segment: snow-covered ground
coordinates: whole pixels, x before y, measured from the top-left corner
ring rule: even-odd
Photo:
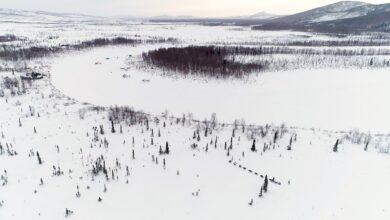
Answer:
[[[141,220],[164,219],[295,219],[299,220],[326,219],[390,219],[390,190],[389,161],[390,139],[388,125],[390,108],[387,103],[389,91],[388,69],[342,69],[302,70],[256,74],[244,81],[193,79],[163,75],[159,69],[144,69],[137,54],[168,44],[129,47],[108,47],[64,54],[55,57],[29,61],[26,65],[47,74],[44,79],[22,84],[19,78],[22,73],[0,72],[0,219],[38,219],[42,220],[63,219],[137,219]],[[54,28],[57,38],[47,39],[52,27],[0,24],[0,28],[12,34],[28,37],[27,45],[52,45],[103,36],[114,36],[121,33],[126,36],[151,37],[179,37],[180,45],[217,43],[237,45],[292,41],[292,36],[299,40],[307,39],[334,40],[338,38],[322,35],[286,32],[256,32],[243,28],[164,24],[104,25],[95,24],[99,31],[84,23],[65,28]],[[96,106],[127,105],[152,114],[130,125],[128,120],[114,121],[115,133],[111,133],[110,110]],[[191,114],[182,117],[183,113],[192,113],[194,119],[210,118],[215,112],[219,123],[191,121]],[[13,95],[4,83],[6,77],[19,79]],[[107,176],[102,172],[92,173],[98,160],[106,162]],[[258,197],[265,180],[265,174],[269,180],[268,192]],[[169,154],[160,154],[159,149],[165,150],[168,141]],[[223,124],[244,118],[235,125]],[[160,114],[166,110],[172,118]],[[373,133],[361,133],[354,128]],[[72,210],[66,218],[66,209]]]
[[[116,134],[110,133],[110,125],[105,112],[85,111],[84,120],[80,118],[79,109],[84,109],[83,105],[68,99],[44,84],[38,84],[36,88],[28,89],[29,93],[24,96],[1,99],[1,130],[4,136],[1,140],[3,146],[9,145],[11,150],[16,150],[18,154],[12,157],[6,153],[0,156],[0,165],[8,182],[0,187],[0,201],[4,201],[0,209],[0,219],[64,219],[66,207],[74,212],[69,219],[106,219],[114,216],[118,219],[134,218],[139,219],[213,219],[217,218],[232,219],[256,219],[263,216],[274,219],[363,219],[369,218],[386,219],[390,216],[388,205],[390,193],[388,189],[390,182],[387,173],[390,166],[387,154],[380,154],[378,146],[388,143],[388,137],[373,138],[368,150],[364,151],[364,144],[352,144],[346,140],[340,145],[337,154],[331,150],[337,138],[342,138],[345,134],[313,130],[289,129],[273,144],[274,128],[264,137],[256,135],[258,152],[251,152],[252,141],[249,128],[243,132],[240,125],[232,137],[233,127],[218,127],[205,137],[205,130],[200,128],[200,140],[192,138],[197,128],[196,123],[176,124],[176,120],[160,118],[159,124],[151,121],[148,129],[145,124],[129,126],[122,123],[123,134],[119,132],[121,126],[116,123]],[[92,177],[92,164],[100,155],[104,156],[109,172],[109,182],[102,174]],[[263,180],[259,175],[266,174],[270,178],[275,177],[282,185],[270,184],[268,192],[262,198],[258,197]],[[93,126],[104,125],[105,133],[94,140]],[[171,151],[169,155],[158,155],[159,146],[165,146],[167,140]],[[288,140],[296,135],[298,139],[292,143],[292,151],[287,151]],[[64,174],[59,176],[53,175],[53,166],[60,167]],[[29,105],[35,106],[34,116],[30,116]],[[40,154],[43,164],[39,165],[35,152]],[[109,142],[108,147],[101,143],[105,138]],[[232,148],[227,156],[225,145]],[[158,157],[158,165],[153,161],[152,156]],[[269,144],[267,150],[263,152],[263,144]],[[77,197],[77,185],[82,196]],[[195,149],[190,148],[193,143],[199,146]],[[163,167],[163,158],[166,158],[166,168]],[[252,207],[247,204],[254,199]],[[17,122],[21,117],[21,128]],[[219,141],[215,149],[215,138]],[[132,149],[136,158],[132,160]],[[44,182],[40,187],[40,177]],[[15,106],[18,101],[23,105]],[[239,168],[239,164],[247,169]],[[130,172],[126,172],[127,165]]]

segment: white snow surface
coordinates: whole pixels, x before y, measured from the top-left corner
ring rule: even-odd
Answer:
[[[143,45],[135,47],[107,47],[63,54],[56,57],[19,62],[49,75],[43,79],[24,84],[27,92],[14,95],[2,84],[4,77],[20,78],[21,72],[0,72],[0,94],[4,91],[4,97],[0,96],[0,145],[6,150],[0,154],[0,220],[51,220],[56,219],[84,220],[117,219],[156,220],[187,219],[191,220],[240,219],[247,220],[268,219],[283,220],[287,219],[298,220],[328,219],[337,220],[390,219],[390,159],[390,134],[374,135],[375,130],[389,133],[389,69],[343,69],[301,70],[255,74],[246,81],[209,80],[164,76],[160,70],[139,68],[140,54],[145,51],[168,45]],[[24,46],[55,45],[102,37],[123,36],[143,38],[157,36],[178,38],[186,44],[199,44],[260,45],[266,42],[286,42],[305,39],[338,40],[338,37],[296,32],[256,32],[247,28],[165,24],[121,24],[93,23],[49,24],[11,23],[0,23],[0,31],[28,38]],[[130,126],[123,122],[115,122],[116,133],[111,133],[111,124],[106,110],[98,109],[96,105],[126,105],[154,114],[148,124],[140,123]],[[192,121],[181,122],[176,119],[158,116],[166,110],[177,117],[191,111],[196,119],[209,118],[215,111],[219,122],[230,122],[236,119],[246,118],[245,128],[219,124],[205,135],[205,125]],[[109,172],[108,181],[102,173],[92,176],[92,166],[95,160],[103,155]],[[279,181],[281,185],[270,183],[268,192],[258,198],[264,174]],[[373,133],[327,131],[319,129],[344,130],[356,128]],[[159,147],[164,145],[169,141],[170,155],[159,154]],[[104,126],[105,133],[94,136],[93,127]],[[60,167],[65,174],[58,176],[52,174],[53,166]],[[256,129],[248,124],[264,125],[266,123],[276,124],[270,127],[263,126]],[[343,39],[370,39],[365,36],[349,36]],[[341,141],[337,152],[332,151],[337,139]],[[274,144],[274,135],[277,130],[281,136]],[[72,215],[65,217],[65,208],[73,211]],[[8,62],[0,66],[12,67],[16,63]],[[256,152],[249,150],[256,139]],[[286,149],[293,136],[292,150]],[[36,152],[41,156],[43,163],[38,163]],[[193,137],[198,129],[199,139]],[[76,196],[78,185],[81,197]],[[153,156],[158,159],[158,163],[152,161]],[[284,121],[288,127],[279,126]],[[268,131],[263,137],[260,132]],[[248,204],[253,199],[252,207]]]
[[[160,118],[160,123],[150,122],[149,131],[144,124],[129,126],[122,124],[124,133],[119,133],[116,123],[117,133],[110,133],[110,123],[105,112],[87,111],[82,120],[78,112],[84,108],[82,104],[63,96],[47,84],[37,82],[25,96],[0,98],[0,127],[3,135],[1,142],[3,146],[12,144],[11,149],[18,152],[17,156],[0,155],[1,175],[7,176],[7,183],[0,179],[0,219],[14,220],[27,219],[37,220],[68,219],[146,219],[242,219],[247,220],[263,218],[308,220],[315,219],[371,219],[385,220],[390,217],[389,203],[390,193],[388,189],[390,179],[387,175],[390,165],[388,153],[378,153],[388,151],[389,138],[378,136],[365,152],[363,144],[352,144],[345,140],[336,153],[331,150],[337,138],[341,138],[344,134],[316,130],[288,129],[274,147],[262,153],[262,145],[271,143],[273,132],[262,138],[256,136],[258,152],[251,152],[252,137],[238,128],[232,138],[232,126],[219,127],[206,137],[202,133],[199,142],[192,139],[193,133],[197,128],[196,124],[188,125],[176,124],[175,120]],[[100,154],[104,156],[107,167],[114,171],[114,179],[109,172],[109,181],[101,174],[92,178],[92,163]],[[268,192],[260,199],[258,195],[263,179],[249,172],[247,169],[276,178],[282,185],[270,184]],[[93,126],[103,125],[106,131],[105,135],[98,135],[98,142],[93,141]],[[159,155],[157,149],[168,140],[170,145],[170,155]],[[293,143],[291,152],[286,150],[290,136],[296,134],[298,138]],[[52,175],[53,166],[60,166],[65,174],[60,176]],[[224,148],[224,141],[233,145],[228,157]],[[29,116],[29,105],[33,106],[40,115]],[[39,151],[44,164],[39,165],[36,156],[30,154]],[[75,212],[65,219],[65,207]],[[152,155],[159,158],[159,164],[152,162]],[[218,139],[217,149],[209,140]],[[109,144],[106,148],[100,143],[105,138]],[[198,144],[198,150],[189,148],[192,143]],[[80,198],[76,197],[77,185],[81,194]],[[126,174],[125,166],[129,166],[130,176]],[[164,170],[162,163],[164,157],[167,163]],[[21,128],[16,122],[21,118]],[[231,159],[238,164],[228,163]],[[135,160],[131,155],[135,150]],[[39,186],[42,177],[44,184]],[[252,198],[253,206],[248,205]],[[161,137],[156,136],[159,129]],[[163,127],[162,122],[166,122],[167,126]],[[103,191],[105,184],[108,192]],[[152,136],[155,143],[150,143]],[[32,132],[35,126],[37,133]],[[97,201],[100,196],[103,202]],[[246,170],[237,166],[245,166]],[[55,145],[59,145],[58,152]]]

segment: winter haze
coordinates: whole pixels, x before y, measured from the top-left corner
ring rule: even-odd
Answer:
[[[200,0],[196,1],[190,0],[145,0],[141,1],[131,0],[58,0],[54,1],[50,0],[2,0],[1,7],[8,8],[30,10],[48,11],[74,13],[80,13],[105,16],[157,16],[161,15],[188,16],[214,17],[235,16],[253,14],[260,11],[265,11],[272,14],[285,15],[295,13],[328,4],[338,2],[333,0],[321,0],[299,1],[279,0],[269,1],[247,0]],[[378,0],[368,0],[367,3],[377,4],[386,3],[386,1]]]

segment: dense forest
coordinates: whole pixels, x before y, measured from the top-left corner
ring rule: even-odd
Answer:
[[[229,55],[240,53],[229,47],[201,46],[188,46],[190,47],[176,48],[162,48],[144,53],[143,54],[143,60],[150,64],[157,66],[164,69],[176,71],[189,75],[192,74],[198,74],[219,77],[226,77],[230,76],[239,77],[254,71],[259,71],[266,67],[262,64],[256,63],[243,63],[235,62],[235,60],[230,60],[226,58]]]

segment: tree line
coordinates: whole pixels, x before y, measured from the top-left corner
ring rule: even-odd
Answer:
[[[297,55],[295,54],[308,55],[323,55],[346,56],[361,56],[386,55],[390,55],[390,49],[386,48],[304,48],[284,46],[269,46],[247,47],[240,46],[236,47],[221,47],[221,50],[225,50],[230,55],[249,55],[253,56],[262,55],[287,54],[292,54]]]
[[[4,35],[0,35],[0,42],[10,42],[15,41],[21,39],[16,36],[12,34],[6,34]]]
[[[144,40],[140,39],[136,39],[124,37],[116,37],[112,38],[100,38],[79,42],[72,44],[61,44],[57,46],[39,46],[23,47],[19,47],[14,45],[10,45],[2,44],[0,47],[0,59],[13,61],[31,59],[44,57],[52,55],[60,52],[64,52],[74,50],[81,50],[95,47],[99,47],[115,45],[133,45],[145,43],[157,43],[176,42],[176,39],[170,38],[152,38]]]

